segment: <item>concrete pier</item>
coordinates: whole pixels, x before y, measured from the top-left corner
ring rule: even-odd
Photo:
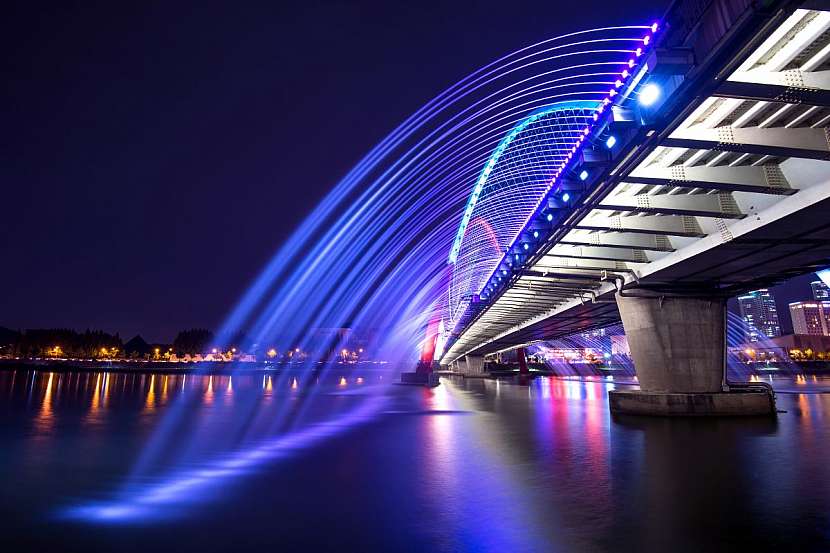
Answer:
[[[618,294],[617,301],[641,390],[637,391],[609,391],[611,412],[647,415],[767,415],[776,413],[773,396],[760,388],[756,391],[731,391],[725,379],[726,332],[725,300],[718,298],[707,299],[666,297],[642,297],[622,296]]]
[[[526,351],[524,347],[517,348],[517,355],[520,371],[520,375],[528,376],[529,372],[526,356]]]
[[[480,355],[465,355],[462,367],[462,374],[465,376],[482,376],[484,373],[484,357]]]

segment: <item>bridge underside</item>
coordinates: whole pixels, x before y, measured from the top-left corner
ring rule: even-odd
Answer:
[[[725,298],[830,265],[830,11],[803,10],[793,3],[782,2],[771,11],[732,11],[733,21],[715,26],[721,35],[697,33],[695,26],[675,26],[657,49],[652,78],[663,85],[666,99],[649,109],[620,106],[592,156],[582,159],[580,178],[563,179],[562,188],[571,201],[550,202],[549,209],[565,209],[561,222],[531,246],[535,251],[509,273],[509,285],[484,301],[461,329],[457,329],[441,362],[446,365],[466,355],[484,355],[608,325],[621,320],[614,293]],[[738,3],[721,0],[712,3],[709,9],[723,16],[722,5]],[[616,146],[601,150],[609,135],[616,137]],[[706,25],[709,11],[699,19]]]
[[[641,278],[639,288],[661,292],[676,293],[680,291],[703,294],[712,292],[714,283],[718,283],[725,294],[734,289],[735,294],[748,289],[760,288],[791,277],[825,268],[830,260],[830,199],[824,199],[797,212],[781,218],[776,222],[704,251],[680,264],[671,265]],[[620,315],[614,296],[617,283],[605,281],[592,288],[597,300],[586,295],[583,299],[573,300],[542,316],[540,320],[513,332],[487,342],[470,352],[476,355],[485,355],[545,340],[554,339],[620,322]]]

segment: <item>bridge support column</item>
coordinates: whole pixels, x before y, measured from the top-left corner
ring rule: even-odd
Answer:
[[[479,376],[484,374],[484,357],[480,355],[467,355],[464,359],[463,367],[462,371],[465,376]]]
[[[529,373],[527,362],[526,354],[526,350],[522,347],[517,349],[517,355],[519,366],[519,371],[520,375],[528,375]]]
[[[774,396],[762,387],[732,389],[726,382],[725,372],[726,348],[726,319],[725,300],[718,298],[635,297],[617,295],[617,302],[640,386],[640,391],[621,390],[608,392],[611,411],[617,413],[652,415],[769,415],[775,413]]]

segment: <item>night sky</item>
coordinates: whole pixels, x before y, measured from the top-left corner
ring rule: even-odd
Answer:
[[[650,23],[664,11],[667,1],[582,2],[339,2],[323,3],[185,2],[21,3],[5,7],[2,25],[2,115],[0,251],[0,326],[95,328],[120,332],[125,339],[139,332],[148,340],[170,340],[178,329],[197,326],[216,327],[274,251],[339,178],[379,139],[434,95],[478,67],[517,48],[569,31],[606,25]]]

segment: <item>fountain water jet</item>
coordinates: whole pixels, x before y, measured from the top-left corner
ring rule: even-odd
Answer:
[[[448,330],[453,322],[448,291],[457,268],[445,263],[457,233],[459,217],[484,168],[509,131],[519,128],[536,114],[558,113],[556,109],[577,105],[588,111],[596,107],[640,46],[650,25],[601,28],[571,33],[523,48],[479,69],[434,98],[395,129],[358,162],[280,248],[229,315],[216,338],[222,344],[245,328],[248,339],[240,350],[297,348],[305,352],[312,341],[312,329],[348,327],[376,331],[368,347],[374,357],[388,360],[393,367],[412,367],[425,329],[435,313]],[[126,500],[112,503],[95,512],[82,507],[73,513],[100,514],[96,519],[142,517],[148,511],[141,507],[151,503],[154,509],[180,499],[176,496],[232,475],[227,460],[245,459],[245,467],[279,458],[287,442],[293,452],[314,444],[332,433],[313,431],[321,425],[311,417],[318,393],[311,391],[281,405],[272,422],[273,436],[263,438],[249,435],[243,422],[238,427],[240,448],[208,462],[208,468],[196,474],[177,468],[192,464],[187,448],[155,485],[145,485],[151,466],[183,437],[177,431],[180,415],[189,405],[187,397],[179,398],[168,411],[121,493],[115,495]],[[269,382],[272,389],[285,389],[299,378],[299,389],[327,374],[336,364],[309,362],[275,372]],[[561,140],[553,133],[546,141],[544,132],[534,138],[539,153],[521,158],[536,172],[540,197],[553,172],[544,159],[560,153]],[[384,392],[380,387],[356,407],[339,417],[358,423],[371,419]],[[493,255],[465,258],[466,287],[491,270]],[[233,408],[243,421],[257,414],[259,399],[235,398]],[[513,239],[488,220],[480,219],[475,223],[486,232],[492,248],[493,236]],[[518,211],[530,213],[540,198],[522,197],[526,204],[513,206]],[[353,425],[333,423],[321,428],[345,430]]]

